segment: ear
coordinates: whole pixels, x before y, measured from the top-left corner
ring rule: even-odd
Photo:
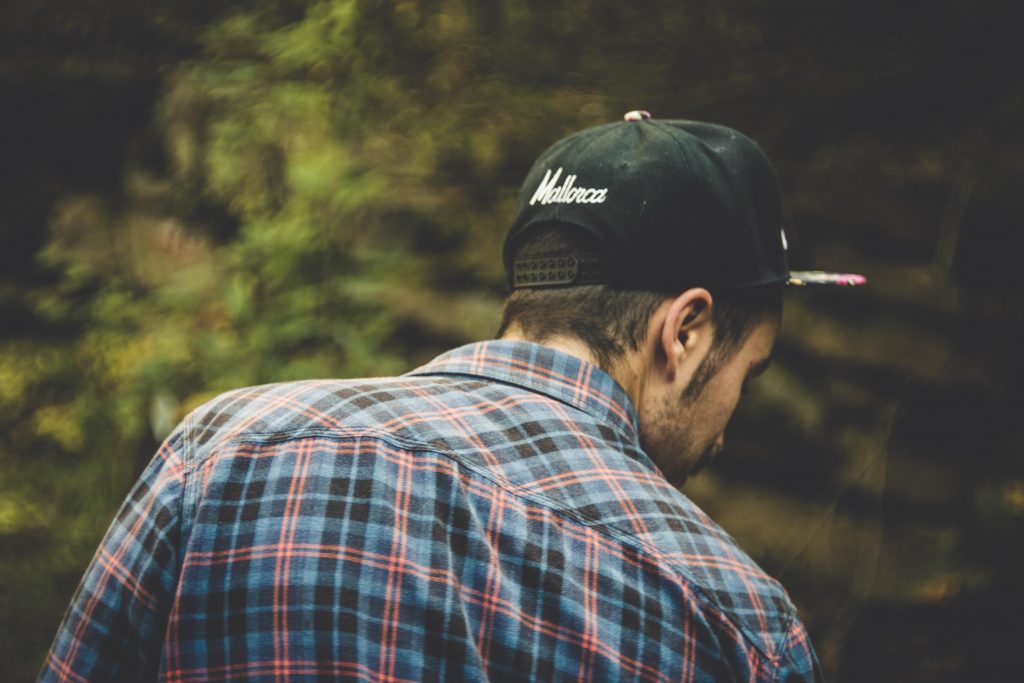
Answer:
[[[671,301],[665,313],[660,332],[660,355],[664,359],[666,378],[669,382],[675,381],[677,373],[694,370],[710,347],[712,335],[711,311],[713,300],[711,294],[704,288],[693,288],[684,292]]]

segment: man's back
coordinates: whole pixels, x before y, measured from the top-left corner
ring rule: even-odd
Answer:
[[[160,450],[105,539],[56,640],[42,676],[80,680],[159,675],[167,680],[348,678],[382,680],[517,678],[541,680],[775,680],[812,677],[817,664],[784,590],[758,568],[723,531],[665,480],[639,446],[635,411],[623,389],[598,368],[559,351],[523,342],[491,342],[459,348],[406,377],[376,380],[299,382],[227,393],[191,414]]]

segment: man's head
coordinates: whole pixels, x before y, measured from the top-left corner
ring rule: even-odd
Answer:
[[[581,131],[555,143],[536,161],[521,190],[518,214],[505,242],[504,258],[511,295],[507,301],[500,336],[527,339],[577,351],[610,372],[626,388],[638,409],[644,448],[674,481],[704,462],[722,442],[722,431],[736,404],[744,380],[766,363],[781,317],[781,287],[785,284],[862,284],[860,276],[789,272],[785,256],[786,244],[781,228],[781,202],[773,168],[766,155],[752,140],[729,128],[699,122],[654,120],[645,112],[630,112],[624,121]]]
[[[703,288],[693,288],[665,301],[649,318],[647,338],[624,365],[633,375],[618,373],[616,378],[627,382],[638,413],[641,445],[671,482],[678,484],[710,462],[723,446],[725,429],[737,405],[744,385],[767,369],[781,320],[781,293],[778,288],[718,298]]]
[[[691,288],[675,296],[644,290],[619,290],[610,285],[594,284],[575,287],[530,288],[513,291],[507,299],[498,336],[523,339],[575,351],[608,372],[624,386],[636,405],[640,422],[641,445],[669,479],[677,484],[708,463],[722,446],[724,429],[736,406],[743,384],[765,369],[782,314],[781,285],[713,293],[703,288]],[[556,231],[540,231],[522,245],[517,256],[528,258],[534,254],[581,243]]]

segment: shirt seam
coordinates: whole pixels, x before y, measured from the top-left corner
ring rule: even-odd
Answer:
[[[783,671],[784,658],[787,656],[789,646],[793,636],[793,629],[797,620],[796,613],[789,614],[784,633],[786,633],[781,640],[780,646],[774,659],[774,669],[772,683],[778,682]]]
[[[283,431],[249,432],[207,444],[209,448],[206,458],[212,457],[220,447],[236,444],[278,443],[312,437],[319,437],[337,441],[359,438],[370,438],[408,451],[429,453],[448,458],[475,475],[488,481],[513,496],[539,504],[561,518],[593,529],[640,554],[658,560],[657,565],[664,574],[685,583],[701,596],[707,607],[733,626],[749,645],[777,670],[780,656],[767,653],[733,618],[728,615],[697,581],[675,569],[670,560],[665,560],[655,548],[648,548],[625,533],[573,509],[564,507],[542,493],[526,490],[512,482],[503,480],[467,461],[455,451],[441,448],[436,444],[406,439],[370,427],[360,428],[304,428]],[[783,640],[788,640],[794,616],[786,613],[788,627]]]
[[[195,441],[193,433],[196,425],[194,416],[191,412],[184,418],[182,443],[183,465],[183,479],[181,509],[181,546],[183,554],[190,540],[193,524],[193,513],[194,505],[198,500],[197,477],[193,476],[199,465],[199,458],[196,452]]]

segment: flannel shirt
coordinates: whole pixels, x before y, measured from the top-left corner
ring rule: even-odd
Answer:
[[[821,676],[808,637],[782,587],[759,568],[724,531],[667,481],[639,446],[637,416],[624,390],[603,371],[568,354],[525,342],[493,341],[460,347],[402,378],[284,383],[232,391],[193,411],[163,444],[116,516],[70,605],[41,673],[41,680],[95,681],[160,679],[164,681],[357,679],[370,681],[481,680],[793,681]]]

